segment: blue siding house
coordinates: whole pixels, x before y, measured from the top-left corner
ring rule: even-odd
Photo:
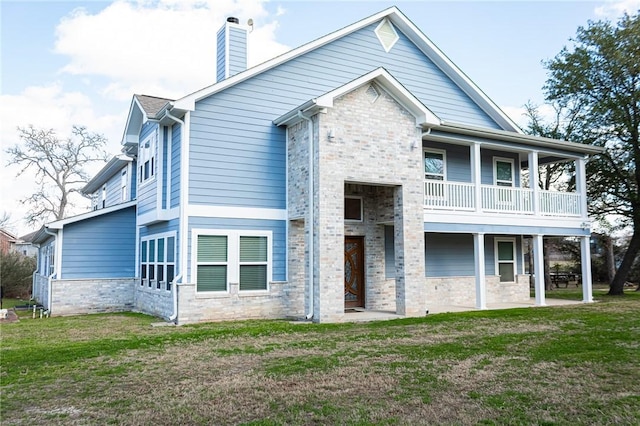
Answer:
[[[534,270],[542,271],[542,242],[544,236],[570,236],[581,243],[584,302],[592,301],[589,246],[590,220],[587,216],[585,163],[599,148],[563,141],[526,135],[397,8],[392,7],[247,70],[248,27],[229,17],[217,34],[217,83],[175,100],[134,94],[124,132],[121,151],[83,189],[93,200],[93,212],[48,224],[38,235],[42,259],[34,281],[34,294],[53,314],[129,310],[148,313],[178,323],[255,318],[304,318],[318,322],[342,321],[351,309],[388,311],[403,316],[420,316],[436,305],[470,305],[484,310],[488,304],[529,301],[531,277],[526,273],[524,241],[533,241]],[[574,163],[576,188],[573,192],[543,191],[535,184],[541,166],[559,162]],[[534,274],[536,305],[545,305],[543,274]]]

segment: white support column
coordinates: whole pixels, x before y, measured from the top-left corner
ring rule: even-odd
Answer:
[[[482,211],[482,199],[481,176],[481,156],[480,143],[474,142],[471,146],[470,153],[470,157],[472,176],[472,181],[474,184],[474,194],[475,210],[478,212]]]
[[[484,233],[473,233],[474,247],[475,274],[476,294],[476,309],[486,309],[486,289],[485,266]]]
[[[590,252],[590,236],[582,236],[581,239],[581,271],[582,275],[583,297],[583,302],[588,303],[593,302],[592,289],[591,261]]]
[[[539,171],[538,152],[534,151],[528,154],[530,188],[532,189],[532,193],[533,211],[534,215],[539,215],[540,211],[540,198],[539,175]]]
[[[588,219],[587,204],[587,197],[586,174],[586,162],[584,158],[580,158],[575,160],[576,184],[576,192],[580,195],[580,199],[581,217],[586,220]]]
[[[535,304],[538,306],[546,306],[545,297],[544,267],[543,254],[543,235],[533,235],[534,266],[535,280]]]

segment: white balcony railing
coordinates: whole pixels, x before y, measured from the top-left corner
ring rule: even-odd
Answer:
[[[476,210],[475,185],[470,183],[449,182],[434,180],[425,180],[425,207],[434,209],[458,211],[462,210],[471,211]],[[534,214],[533,190],[526,188],[521,188],[487,185],[481,185],[480,191],[481,195],[481,211],[509,214],[530,215]],[[577,193],[546,191],[539,190],[538,195],[538,214],[548,216],[581,216],[581,195]]]
[[[451,210],[475,210],[474,185],[467,183],[447,182],[435,180],[427,180],[425,183],[425,205],[431,208]]]

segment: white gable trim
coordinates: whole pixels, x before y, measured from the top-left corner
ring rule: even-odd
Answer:
[[[136,206],[137,201],[133,200],[128,202],[119,204],[109,207],[92,211],[86,213],[71,217],[52,222],[45,225],[47,229],[61,229],[68,224],[77,222],[98,216],[111,213],[117,211],[127,208],[131,207]]]
[[[132,144],[138,144],[139,140],[139,134],[143,124],[148,120],[148,118],[144,110],[137,99],[134,94],[127,119],[121,144],[123,145]]]
[[[191,111],[195,109],[195,103],[198,101],[297,57],[374,23],[386,18],[393,24],[396,30],[400,30],[404,34],[475,102],[505,130],[522,133],[521,129],[467,76],[404,15],[397,7],[393,6],[369,17],[315,40],[218,83],[204,88],[175,101],[172,107],[184,111]]]
[[[306,112],[315,109],[320,110],[326,108],[332,108],[334,104],[334,100],[350,92],[371,82],[375,81],[380,88],[385,91],[401,105],[414,115],[417,126],[437,126],[442,124],[442,121],[431,111],[426,107],[410,92],[395,79],[388,71],[383,68],[378,68],[373,71],[364,75],[317,98],[311,100],[278,118],[273,123],[278,126],[283,125],[290,125],[300,120],[298,116],[298,111]]]

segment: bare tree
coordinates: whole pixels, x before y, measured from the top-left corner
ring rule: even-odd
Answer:
[[[72,206],[69,196],[74,193],[80,194],[80,190],[89,179],[85,167],[96,161],[106,161],[107,156],[104,150],[107,141],[105,137],[99,134],[88,132],[84,126],[73,126],[70,137],[62,139],[57,136],[54,130],[37,129],[30,125],[25,128],[18,128],[19,136],[22,142],[11,147],[5,151],[10,156],[7,165],[15,164],[21,166],[17,176],[24,174],[28,171],[35,172],[35,182],[38,186],[38,191],[20,201],[30,206],[29,210],[25,219],[29,225],[37,225],[50,219],[58,220],[64,218],[68,207]]]

